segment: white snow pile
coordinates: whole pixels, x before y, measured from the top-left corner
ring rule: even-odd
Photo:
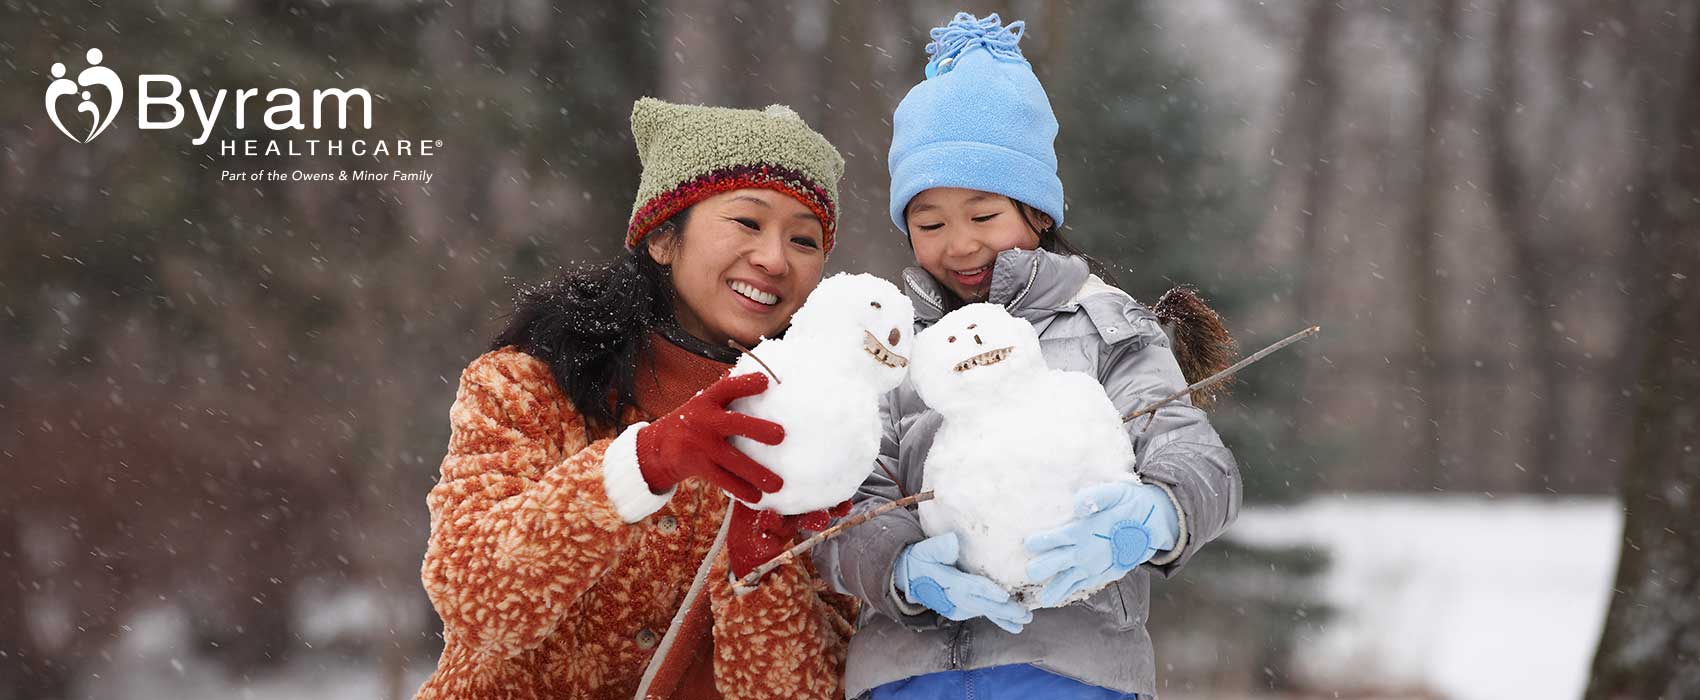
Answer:
[[[828,508],[850,498],[875,467],[881,436],[879,397],[903,382],[913,337],[913,305],[892,283],[868,274],[839,274],[822,281],[795,315],[784,338],[763,340],[735,365],[732,374],[769,373],[770,383],[763,393],[731,402],[730,409],[780,424],[786,432],[782,443],[774,447],[741,437],[731,439],[734,446],[781,477],[785,483],[779,492],[765,495],[754,507],[790,515]]]
[[[1320,596],[1338,612],[1316,635],[1300,637],[1292,653],[1308,685],[1321,688],[1355,688],[1366,698],[1392,689],[1421,688],[1441,697],[1469,700],[1578,698],[1582,695],[1611,594],[1623,520],[1621,505],[1612,498],[1571,498],[1338,494],[1291,506],[1245,508],[1225,536],[1253,545],[1313,545],[1327,552],[1330,563],[1321,580]]]
[[[1099,383],[1087,374],[1049,369],[1043,360],[1036,332],[1028,322],[1012,317],[1000,306],[982,303],[957,309],[918,335],[910,378],[922,399],[944,419],[924,465],[924,487],[935,491],[935,498],[918,506],[922,527],[929,536],[956,530],[963,548],[959,566],[997,581],[1030,608],[1038,606],[1036,591],[1043,581],[1029,581],[1024,572],[1029,559],[1023,543],[1029,535],[1066,524],[1075,517],[1072,498],[1080,488],[1116,480],[1132,480],[1135,455],[1120,416]],[[1062,604],[1087,597],[1094,589],[1078,592]]]

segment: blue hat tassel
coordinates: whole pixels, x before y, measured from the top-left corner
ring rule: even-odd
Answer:
[[[924,48],[931,58],[926,65],[924,73],[928,80],[949,72],[963,53],[981,46],[1001,61],[1027,63],[1017,44],[1024,35],[1025,21],[1017,20],[1004,27],[997,13],[993,13],[982,19],[965,12],[958,12],[947,26],[932,29],[930,35],[933,41]]]

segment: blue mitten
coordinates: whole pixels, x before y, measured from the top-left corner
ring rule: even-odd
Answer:
[[[1010,633],[1019,633],[1032,618],[1032,613],[1010,599],[1008,592],[988,578],[965,572],[955,566],[959,556],[959,542],[955,532],[947,532],[908,546],[900,555],[894,570],[895,585],[910,603],[924,606],[951,620],[962,621],[982,616]]]
[[[1118,579],[1159,552],[1175,547],[1179,534],[1179,517],[1168,494],[1160,486],[1128,482],[1113,482],[1083,488],[1075,494],[1075,519],[1064,526],[1029,536],[1024,544],[1031,557],[1027,569],[1029,580],[1046,581],[1038,599],[1043,607],[1053,607],[1079,590],[1098,587]]]

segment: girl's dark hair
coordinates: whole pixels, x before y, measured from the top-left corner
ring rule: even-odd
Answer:
[[[653,260],[643,243],[611,262],[578,265],[547,282],[520,290],[507,325],[489,344],[492,350],[512,345],[549,365],[556,382],[591,427],[618,428],[620,416],[627,407],[635,405],[637,360],[654,332],[672,327],[674,294],[669,268]],[[689,209],[658,226],[649,236],[670,236],[669,245],[678,245]]]
[[[1013,198],[1008,198],[1039,238],[1039,248],[1048,252],[1063,254],[1079,257],[1087,262],[1090,271],[1112,285],[1119,286],[1117,279],[1106,265],[1084,252],[1065,237],[1060,229],[1048,215],[1025,203]],[[1042,228],[1033,224],[1035,220],[1052,221],[1048,227]]]

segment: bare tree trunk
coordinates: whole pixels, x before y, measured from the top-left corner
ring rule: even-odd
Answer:
[[[1280,160],[1289,167],[1301,167],[1303,172],[1303,195],[1299,215],[1301,271],[1296,291],[1299,321],[1313,323],[1323,285],[1319,279],[1317,257],[1326,215],[1331,212],[1337,177],[1334,155],[1331,151],[1340,81],[1335,65],[1334,48],[1340,31],[1338,26],[1343,10],[1333,0],[1316,0],[1307,11],[1305,34],[1300,48],[1299,63],[1291,79],[1283,126]]]
[[[1440,254],[1438,250],[1438,214],[1444,210],[1447,196],[1445,128],[1452,106],[1448,83],[1455,46],[1459,11],[1459,0],[1442,0],[1426,58],[1428,65],[1424,83],[1425,105],[1418,140],[1420,155],[1414,208],[1406,233],[1412,255],[1408,257],[1415,325],[1417,355],[1408,375],[1418,394],[1419,443],[1413,461],[1430,487],[1443,486],[1447,470],[1440,451],[1441,423],[1446,404],[1440,371],[1434,357],[1450,355],[1438,346],[1444,340],[1439,311],[1442,286],[1435,281]]]
[[[1520,288],[1518,297],[1528,331],[1529,361],[1538,383],[1529,432],[1531,442],[1521,462],[1529,475],[1522,488],[1538,492],[1558,469],[1560,437],[1564,431],[1562,357],[1556,330],[1558,319],[1554,312],[1553,273],[1536,236],[1550,237],[1556,224],[1539,220],[1537,209],[1539,196],[1550,180],[1532,173],[1552,173],[1560,131],[1553,131],[1532,164],[1525,163],[1516,146],[1514,133],[1527,125],[1512,124],[1519,104],[1515,93],[1517,52],[1514,43],[1521,19],[1520,0],[1505,0],[1495,23],[1492,63],[1493,99],[1487,111],[1483,133],[1489,150],[1489,197],[1513,261],[1511,277]],[[1556,130],[1564,120],[1555,118]]]
[[[1321,276],[1319,240],[1328,215],[1332,212],[1338,172],[1330,149],[1335,129],[1340,77],[1335,67],[1334,47],[1337,41],[1342,10],[1334,0],[1314,0],[1306,11],[1297,65],[1290,79],[1275,149],[1277,162],[1284,168],[1297,168],[1302,179],[1300,211],[1296,212],[1299,231],[1299,256],[1294,291],[1297,320],[1303,324],[1318,323],[1316,308],[1325,285]],[[1297,383],[1299,394],[1291,408],[1287,445],[1303,444],[1310,420],[1303,393],[1310,388],[1314,362],[1307,354]]]
[[[665,18],[663,35],[675,39],[661,48],[661,84],[664,98],[678,102],[714,105],[728,104],[732,87],[723,77],[739,74],[730,70],[733,55],[745,50],[741,43],[730,41],[726,31],[719,31],[718,23],[728,21],[721,16],[722,3],[715,0],[669,0],[662,11]]]
[[[1677,157],[1668,177],[1653,173],[1663,204],[1649,226],[1645,293],[1640,300],[1650,312],[1646,350],[1637,381],[1638,405],[1622,493],[1626,514],[1621,555],[1613,596],[1586,695],[1587,700],[1700,697],[1700,571],[1700,527],[1694,526],[1694,503],[1700,484],[1700,411],[1694,400],[1700,396],[1700,279],[1700,158]],[[1663,22],[1681,21],[1683,41],[1669,43],[1672,51],[1687,51],[1675,112],[1674,151],[1692,154],[1700,145],[1700,51],[1693,48],[1700,39],[1700,17],[1691,10],[1662,17]],[[1670,109],[1669,104],[1642,99],[1640,109]]]
[[[876,25],[884,8],[871,2],[839,2],[831,4],[825,48],[820,60],[818,85],[833,85],[827,111],[818,127],[846,158],[845,176],[839,187],[839,240],[893,240],[887,210],[889,178],[885,158],[890,142],[890,117],[896,105],[884,92],[875,63],[880,50],[867,46],[867,37],[877,36]],[[881,245],[863,248],[863,259],[833,262],[890,276],[908,262],[902,247]],[[904,86],[922,78],[921,55],[910,55],[902,60]]]
[[[29,590],[33,584],[31,571],[25,556],[21,515],[16,509],[9,507],[0,512],[0,573],[0,607],[0,673],[0,700],[19,700],[63,697],[69,688],[73,668],[57,661],[49,651],[38,644],[33,630]]]
[[[1606,454],[1622,454],[1628,452],[1635,416],[1635,402],[1620,389],[1633,384],[1648,344],[1644,300],[1650,285],[1647,273],[1652,264],[1648,231],[1662,224],[1665,192],[1659,185],[1670,177],[1678,152],[1654,141],[1661,135],[1673,133],[1676,115],[1664,107],[1671,102],[1669,90],[1673,75],[1681,73],[1681,59],[1669,60],[1682,40],[1651,36],[1638,32],[1620,43],[1620,60],[1633,88],[1629,100],[1635,133],[1642,135],[1633,142],[1635,151],[1632,163],[1640,164],[1626,190],[1631,193],[1623,221],[1624,240],[1615,268],[1621,291],[1617,317],[1622,325],[1611,371],[1604,373],[1605,390],[1602,396],[1603,432],[1613,437]],[[1645,27],[1645,14],[1658,14],[1664,4],[1631,3],[1612,8],[1619,14],[1612,19],[1627,27]]]

